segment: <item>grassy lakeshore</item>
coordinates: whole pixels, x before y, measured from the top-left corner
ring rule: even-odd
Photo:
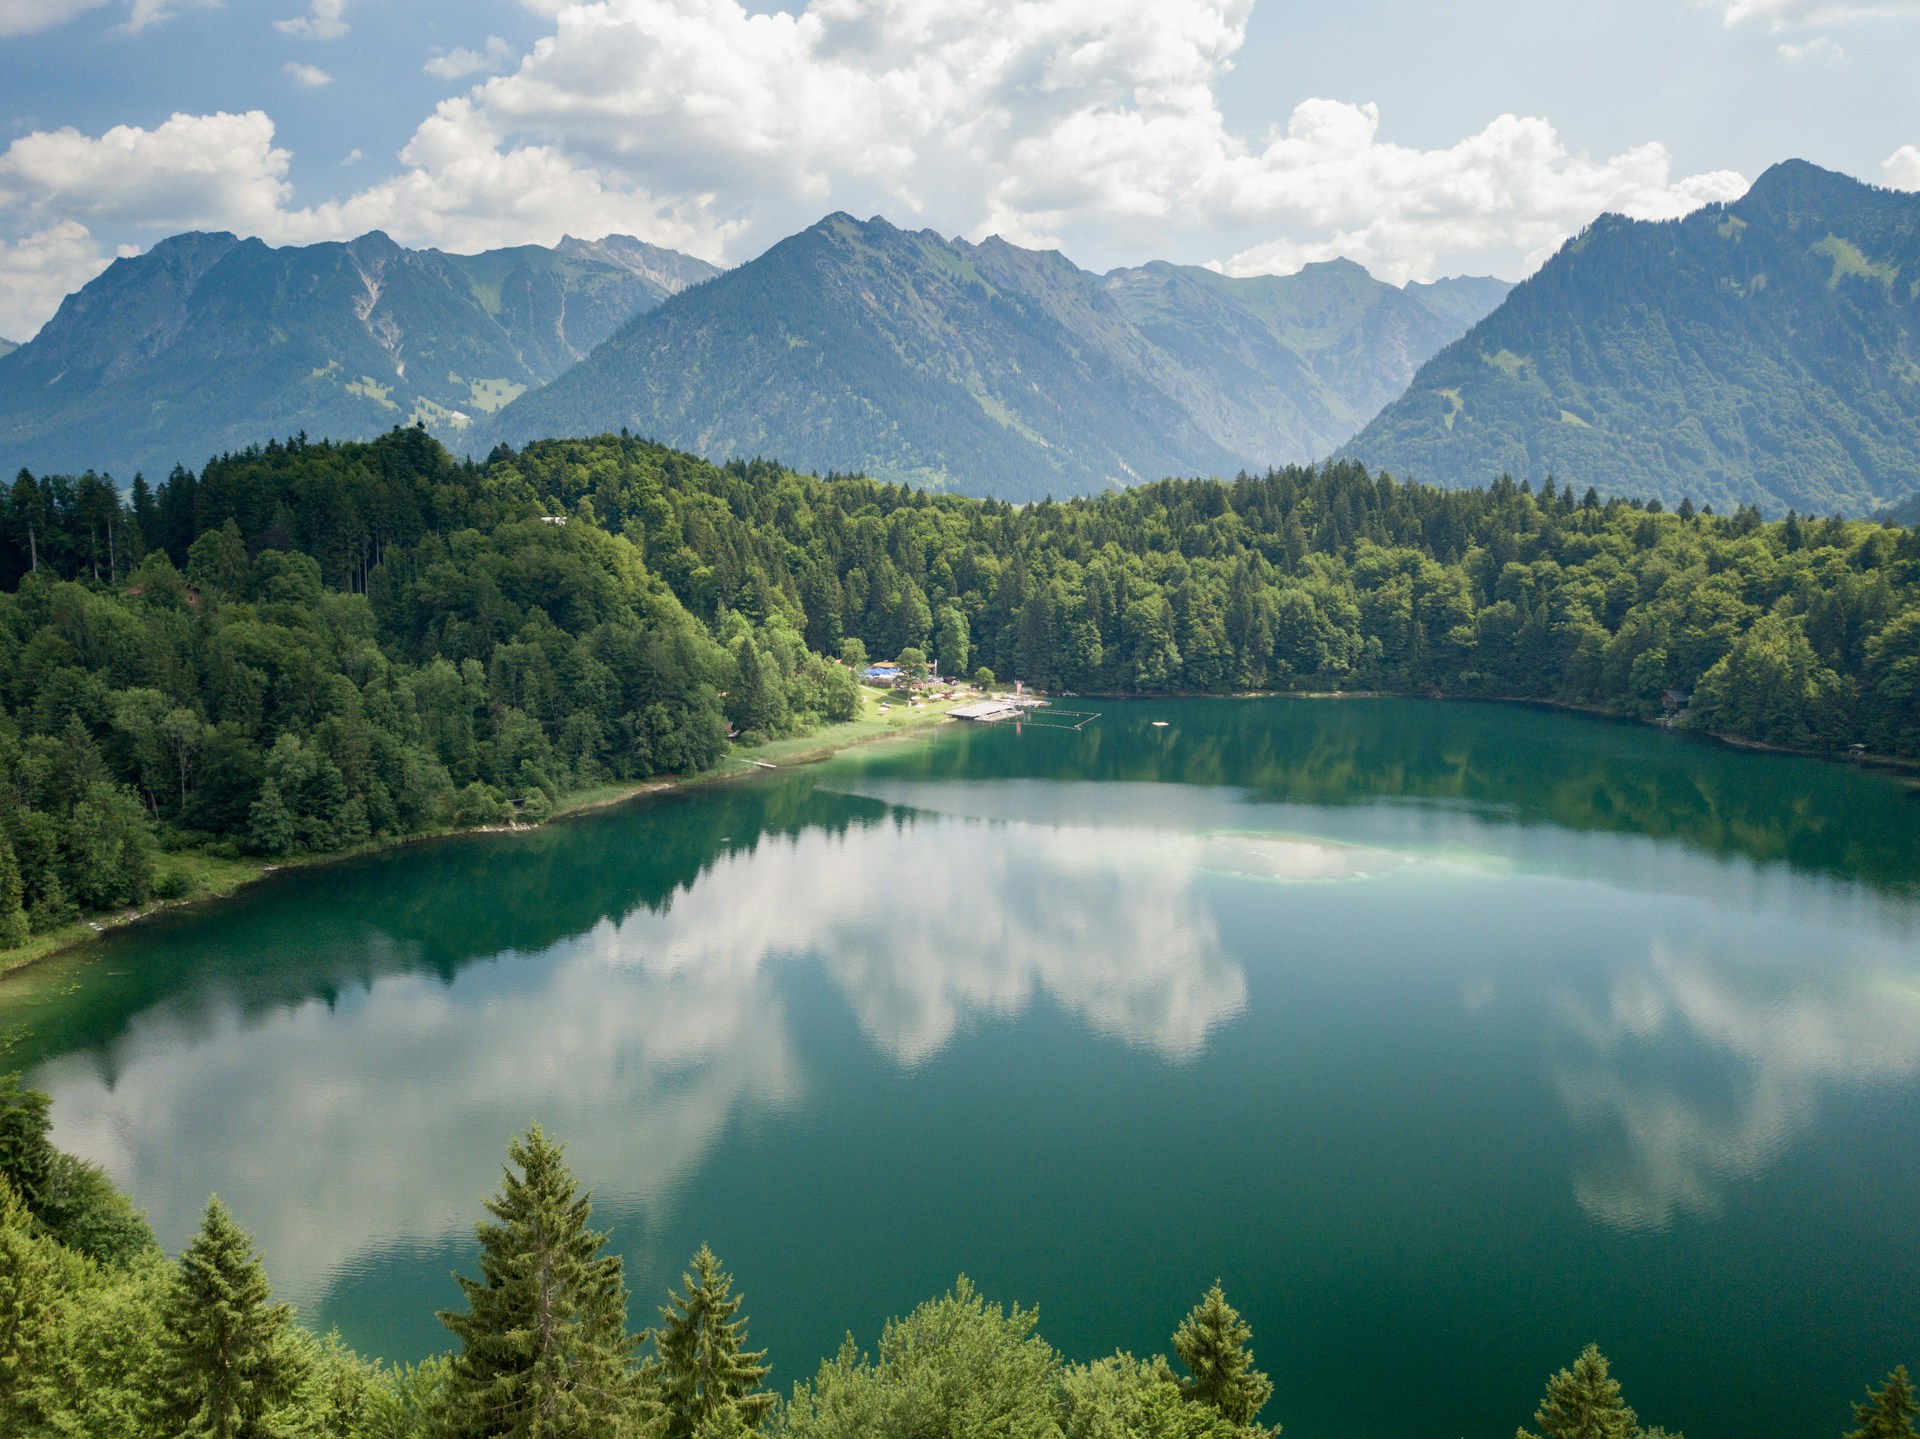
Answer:
[[[171,894],[140,907],[92,914],[31,938],[25,945],[0,951],[0,980],[16,976],[41,961],[91,943],[104,934],[160,912],[222,899],[276,871],[325,864],[456,834],[525,833],[532,825],[488,825],[441,830],[380,840],[353,849],[275,859],[220,855],[201,850],[164,851],[155,858],[156,887]],[[589,787],[564,795],[555,807],[553,822],[671,789],[746,777],[763,771],[818,760],[859,744],[925,732],[944,722],[954,702],[928,701],[912,709],[897,701],[884,711],[887,693],[862,686],[861,717],[756,746],[738,746],[714,768],[695,774]]]

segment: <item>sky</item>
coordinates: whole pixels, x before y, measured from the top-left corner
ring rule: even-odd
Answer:
[[[623,232],[732,266],[836,209],[963,237],[1058,249],[1096,271],[1157,258],[1267,274],[1342,255],[1396,283],[1464,272],[1521,278],[1602,211],[1661,219],[1740,194],[1770,163],[1796,156],[1881,184],[1920,190],[1920,0],[1341,0],[625,0],[0,0],[0,335],[22,341],[111,260],[185,229],[228,230],[283,245],[342,239],[380,228],[402,243],[459,251]]]

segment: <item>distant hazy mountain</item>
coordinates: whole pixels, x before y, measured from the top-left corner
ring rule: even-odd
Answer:
[[[975,245],[836,213],[750,262],[631,321],[582,363],[475,429],[470,444],[601,432],[621,427],[714,457],[773,455],[805,468],[850,470],[1015,499],[1074,494],[1174,473],[1223,473],[1328,453],[1403,387],[1420,363],[1498,302],[1508,286],[1489,279],[1396,289],[1343,262],[1312,266],[1294,277],[1238,279],[1162,263],[1095,276],[1053,252],[1027,251],[994,238]]]
[[[18,343],[10,340],[0,337],[0,356],[3,356],[13,350],[18,348]]]
[[[1422,367],[1409,390],[1366,426],[1345,451],[1368,464],[1443,485],[1476,485],[1502,472],[1626,494],[1805,512],[1863,514],[1920,490],[1920,195],[1883,190],[1796,160],[1769,169],[1742,199],[1661,224],[1604,216],[1510,294],[1497,310]]]
[[[454,444],[467,424],[575,363],[629,318],[718,270],[702,261],[624,237],[505,249],[467,256],[404,249],[377,231],[354,241],[278,249],[223,233],[176,235],[138,258],[122,259],[68,300],[34,339],[0,358],[0,474],[17,468],[163,473],[177,463],[197,466],[214,453],[304,431],[315,439],[365,437],[417,418]]]

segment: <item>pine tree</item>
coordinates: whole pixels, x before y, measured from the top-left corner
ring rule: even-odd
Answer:
[[[1226,1299],[1218,1279],[1200,1303],[1189,1314],[1173,1336],[1173,1347],[1192,1377],[1181,1386],[1188,1399],[1209,1405],[1231,1423],[1244,1429],[1254,1429],[1254,1419],[1274,1393],[1270,1378],[1253,1367],[1253,1354],[1248,1346],[1252,1330]],[[1277,1427],[1256,1433],[1278,1433]]]
[[[685,1439],[755,1427],[775,1403],[775,1396],[758,1388],[769,1372],[764,1351],[746,1351],[746,1319],[735,1319],[743,1298],[731,1295],[731,1276],[721,1272],[717,1258],[704,1243],[692,1260],[693,1273],[683,1275],[685,1297],[670,1293],[654,1338],[657,1354],[649,1375],[658,1384],[667,1408],[665,1439]]]
[[[476,1224],[482,1278],[458,1277],[469,1311],[438,1316],[461,1343],[448,1371],[442,1410],[443,1432],[458,1439],[612,1439],[640,1431],[646,1406],[631,1362],[637,1341],[627,1333],[627,1296],[620,1257],[600,1254],[606,1236],[587,1228],[592,1206],[564,1162],[563,1148],[535,1125],[509,1147],[502,1192],[485,1204],[494,1221]]]
[[[1623,1402],[1620,1383],[1610,1376],[1608,1362],[1595,1344],[1588,1344],[1570,1370],[1563,1369],[1549,1378],[1544,1398],[1534,1418],[1546,1439],[1638,1439],[1641,1433],[1635,1411]],[[1517,1439],[1538,1439],[1524,1429],[1520,1429]]]
[[[1905,1365],[1899,1365],[1889,1373],[1879,1392],[1869,1388],[1867,1400],[1854,1403],[1855,1422],[1859,1427],[1847,1435],[1845,1439],[1916,1439],[1915,1417],[1920,1411]]]
[[[201,1231],[182,1254],[165,1303],[153,1415],[156,1432],[220,1439],[266,1439],[278,1432],[272,1412],[292,1397],[305,1376],[294,1340],[291,1307],[271,1302],[267,1276],[249,1235],[237,1225],[217,1196],[209,1200]]]

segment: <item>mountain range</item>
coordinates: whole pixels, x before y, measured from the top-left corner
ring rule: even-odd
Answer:
[[[1169,474],[1220,473],[1310,458],[1334,449],[1407,384],[1419,364],[1497,304],[1510,286],[1488,278],[1395,288],[1345,260],[1311,266],[1293,276],[1241,278],[1161,262],[1094,275],[1055,252],[1022,249],[995,237],[976,244],[835,213],[736,269],[631,320],[582,363],[474,428],[473,446],[624,428],[714,457],[770,455],[804,468],[835,469],[1016,500],[1083,493]]]
[[[183,234],[108,267],[25,345],[0,348],[0,468],[157,474],[277,436],[362,437],[417,420],[460,452],[623,429],[719,459],[755,456],[1019,501],[1083,493],[1169,474],[1224,474],[1339,453],[1403,477],[1469,487],[1501,474],[1677,503],[1920,517],[1920,195],[1884,190],[1797,160],[1771,167],[1742,198],[1663,223],[1602,216],[1517,287],[1490,278],[1392,286],[1341,260],[1282,276],[1241,277],[1159,262],[1093,274],[1053,251],[953,239],[835,213],[731,271],[623,236],[461,255],[402,248],[384,235],[281,250],[228,234]]]
[[[119,259],[64,304],[33,340],[0,356],[0,461],[9,469],[164,473],[177,463],[195,467],[216,453],[303,431],[315,438],[361,438],[416,420],[454,441],[470,418],[496,409],[572,366],[632,316],[719,272],[703,261],[626,237],[504,249],[466,256],[407,249],[377,231],[350,242],[276,248],[221,232],[173,236],[139,257]]]
[[[1920,195],[1881,189],[1797,160],[1769,168],[1742,198],[1660,224],[1604,215],[1510,294],[1499,308],[1423,365],[1409,387],[1345,446],[1344,453],[1373,467],[1447,486],[1480,484],[1500,473],[1620,494],[1818,513],[1864,514],[1920,493]]]

